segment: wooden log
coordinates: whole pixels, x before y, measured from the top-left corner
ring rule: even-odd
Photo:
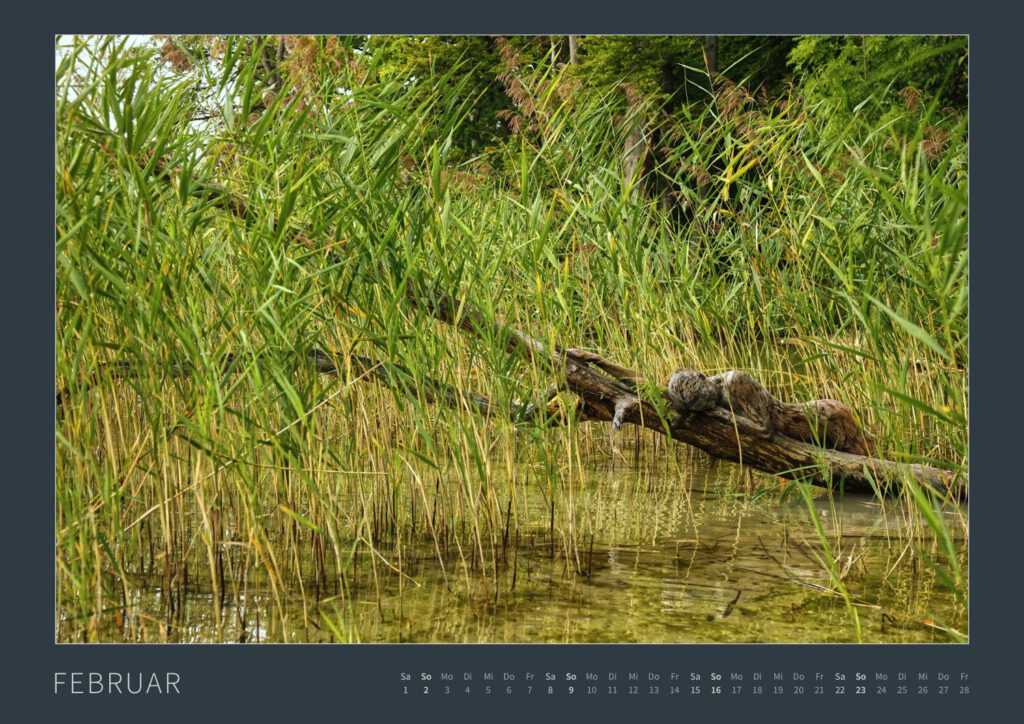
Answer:
[[[665,388],[645,382],[630,370],[592,355],[581,354],[578,350],[546,349],[544,343],[496,320],[491,320],[467,303],[450,296],[435,292],[425,297],[410,297],[430,310],[436,318],[470,334],[503,341],[506,351],[562,371],[567,388],[581,399],[580,411],[583,419],[610,422],[617,428],[627,423],[641,426],[698,448],[715,457],[733,461],[786,479],[803,479],[829,489],[872,494],[891,494],[903,490],[904,480],[908,478],[942,496],[966,500],[967,486],[950,471],[928,465],[904,463],[829,449],[791,438],[777,432],[766,437],[723,408],[681,412],[673,406]]]
[[[306,356],[316,371],[324,375],[343,377],[349,372],[359,378],[371,379],[403,396],[416,399],[420,393],[425,402],[456,410],[466,410],[486,416],[504,417],[516,423],[522,423],[543,420],[545,424],[558,425],[566,422],[565,410],[549,409],[547,404],[555,397],[558,389],[552,386],[536,399],[510,405],[506,408],[496,405],[486,397],[475,392],[454,387],[429,377],[416,378],[411,371],[401,365],[356,354],[330,354],[318,348],[309,348]],[[100,364],[100,368],[78,386],[86,393],[105,379],[126,381],[147,374],[152,368],[146,365],[123,360]],[[222,356],[217,367],[222,374],[230,374],[242,371],[239,363],[243,358],[259,363],[260,357],[229,352]],[[189,364],[176,362],[161,367],[168,378],[193,376],[196,372]],[[68,385],[57,390],[55,395],[57,416],[63,418],[64,404],[72,392],[72,386]],[[585,412],[579,416],[587,419]]]
[[[940,495],[966,499],[966,486],[958,485],[952,472],[921,464],[908,464],[824,448],[777,433],[765,437],[739,422],[740,418],[720,407],[705,411],[680,412],[670,405],[668,415],[664,404],[655,405],[621,383],[569,358],[566,365],[567,387],[586,401],[591,419],[603,419],[618,425],[628,423],[642,426],[698,448],[715,457],[726,459],[788,479],[807,479],[820,486],[852,492],[889,494],[902,489],[903,476],[909,476],[919,484],[929,487]],[[667,392],[661,387],[652,392],[667,401]]]

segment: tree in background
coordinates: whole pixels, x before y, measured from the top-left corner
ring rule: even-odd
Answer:
[[[455,148],[464,155],[500,142],[510,133],[499,117],[500,113],[512,110],[513,104],[496,78],[501,71],[500,54],[493,38],[485,36],[375,36],[368,39],[366,51],[373,60],[380,80],[395,80],[408,84],[414,94],[428,95],[432,89],[431,79],[455,71],[455,75],[463,84],[461,96],[473,106],[466,122],[460,126],[453,140]]]
[[[917,142],[932,159],[946,147],[967,101],[967,39],[931,36],[510,36],[262,36],[227,38],[220,36],[159,36],[156,43],[171,71],[196,74],[198,92],[209,94],[213,121],[283,101],[301,109],[345,102],[352,93],[380,82],[403,87],[413,97],[430,98],[443,78],[445,94],[463,109],[454,128],[439,121],[429,134],[446,147],[446,165],[455,173],[470,172],[499,182],[517,174],[522,144],[543,148],[546,123],[562,105],[569,110],[596,103],[610,108],[608,134],[617,138],[623,182],[668,206],[682,208],[680,220],[685,224],[716,195],[734,204],[737,176],[756,172],[757,127],[795,101],[788,114],[813,113],[821,122],[823,140],[838,141],[851,129],[882,128],[897,148],[905,141]],[[231,81],[222,79],[218,88],[205,88],[202,78],[219,76],[215,64],[227,62],[223,54],[258,58],[257,93],[263,105],[224,98]]]
[[[801,92],[811,110],[828,119],[827,136],[840,137],[847,126],[858,122],[872,127],[882,121],[899,119],[907,111],[914,111],[932,103],[954,114],[967,109],[968,50],[966,37],[936,36],[805,36],[800,38],[789,54],[788,64],[794,68]]]
[[[575,75],[585,86],[596,89],[613,87],[617,84],[627,84],[651,100],[672,109],[686,103],[707,103],[708,74],[705,36],[580,36],[580,59]],[[717,36],[715,58],[718,72],[752,92],[762,90],[771,95],[780,93],[790,72],[786,59],[795,41],[790,37]]]

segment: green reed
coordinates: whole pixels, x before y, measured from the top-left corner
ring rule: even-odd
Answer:
[[[506,354],[500,340],[465,337],[407,302],[410,296],[437,288],[465,297],[481,311],[553,345],[589,347],[662,381],[679,365],[708,371],[747,368],[782,398],[832,397],[851,403],[894,460],[939,461],[967,470],[966,123],[929,108],[907,114],[901,127],[850,128],[846,139],[826,142],[817,130],[829,120],[794,96],[772,103],[731,101],[717,90],[684,115],[622,105],[618,96],[544,92],[570,71],[546,68],[526,80],[538,99],[533,128],[471,159],[456,157],[450,137],[470,112],[456,73],[421,80],[417,94],[401,83],[365,82],[352,68],[330,71],[315,84],[270,94],[258,81],[259,59],[233,40],[202,73],[173,74],[149,51],[110,38],[63,41],[56,78],[56,386],[64,393],[56,421],[56,524],[58,635],[95,640],[126,607],[136,578],[156,578],[169,588],[207,580],[215,598],[263,585],[277,601],[327,590],[333,597],[325,624],[340,641],[359,636],[347,627],[350,587],[359,570],[380,578],[402,571],[402,555],[413,540],[428,540],[440,560],[467,562],[447,569],[448,586],[470,588],[470,569],[484,571],[496,589],[521,532],[546,529],[550,553],[578,571],[597,524],[582,471],[587,459],[675,458],[677,445],[651,435],[578,425],[556,428],[436,406],[426,393],[431,381],[481,393],[500,411],[539,397],[552,381],[549,371]],[[624,177],[620,152],[632,121],[659,122],[672,145],[645,179]],[[305,350],[311,347],[399,364],[408,372],[401,386],[382,387],[355,368],[324,378],[310,366]],[[938,541],[950,540],[927,492],[911,486],[911,499]],[[944,543],[932,562],[958,591],[964,586],[954,551]],[[948,128],[948,146],[937,156],[924,143],[926,128]],[[539,488],[548,507],[544,521],[524,501]],[[644,185],[658,182],[677,204]]]

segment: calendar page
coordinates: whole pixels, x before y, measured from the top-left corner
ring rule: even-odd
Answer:
[[[17,687],[62,715],[166,717],[402,715],[463,718],[737,716],[857,718],[878,714],[958,720],[1010,696],[1013,585],[1005,557],[1016,511],[1011,452],[994,448],[1016,407],[994,359],[1013,358],[1008,273],[1016,250],[995,209],[1011,142],[1014,94],[993,51],[1013,46],[956,9],[842,8],[832,21],[752,3],[750,8],[504,8],[494,22],[412,8],[365,8],[297,24],[279,7],[262,22],[203,6],[182,22],[75,21],[52,33],[54,75],[36,81],[54,110],[52,179],[56,250],[39,274],[53,277],[53,442],[54,482],[28,485],[54,518],[22,517],[47,553],[30,567],[47,599],[31,606],[46,653]]]

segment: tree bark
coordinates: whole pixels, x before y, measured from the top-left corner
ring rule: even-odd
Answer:
[[[768,438],[762,438],[736,424],[736,418],[721,407],[702,412],[680,412],[671,407],[667,415],[664,404],[654,404],[651,400],[668,400],[662,387],[648,387],[650,392],[642,397],[627,386],[566,358],[566,381],[569,388],[586,402],[589,419],[605,420],[619,426],[624,423],[639,425],[696,447],[715,457],[726,459],[788,479],[807,479],[819,486],[851,492],[887,494],[901,490],[903,477],[907,476],[943,495],[966,498],[966,487],[957,485],[952,472],[920,464],[908,464],[826,449],[776,433]]]
[[[712,77],[718,73],[718,35],[709,35],[705,37],[705,49],[707,68],[709,73]]]

